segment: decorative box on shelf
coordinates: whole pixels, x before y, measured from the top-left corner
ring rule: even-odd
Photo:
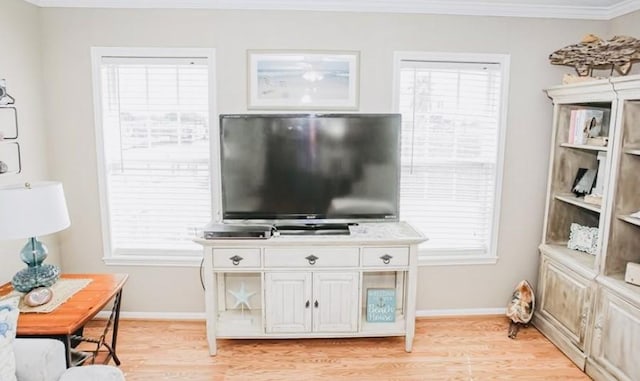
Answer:
[[[640,264],[636,263],[628,262],[626,268],[625,277],[625,281],[628,283],[633,284],[637,286],[640,286]]]

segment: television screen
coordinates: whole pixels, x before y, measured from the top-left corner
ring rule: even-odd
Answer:
[[[401,119],[399,114],[245,114],[245,115],[220,115],[222,202],[224,221],[269,221],[354,222],[366,220],[387,220],[394,221],[398,220],[400,137]]]

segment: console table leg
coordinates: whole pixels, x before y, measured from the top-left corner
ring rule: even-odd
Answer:
[[[115,314],[113,325],[112,338],[110,348],[108,345],[107,347],[116,365],[120,366],[121,362],[117,356],[116,351],[117,337],[119,324],[120,312],[122,293],[122,289],[115,295],[114,305],[113,307]]]
[[[71,344],[71,340],[69,334],[58,338],[63,342],[65,348],[66,362],[66,367],[69,368],[72,366],[72,361],[71,348],[72,350]]]
[[[414,337],[411,335],[407,334],[405,337],[405,351],[409,353],[412,352],[413,342]]]

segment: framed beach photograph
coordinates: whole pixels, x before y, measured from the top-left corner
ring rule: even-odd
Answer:
[[[337,51],[333,52],[315,51],[270,51],[248,50],[248,109],[336,110],[357,110],[359,99],[359,52],[353,51]]]

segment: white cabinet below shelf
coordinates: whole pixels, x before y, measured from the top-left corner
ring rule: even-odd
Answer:
[[[599,379],[630,381],[640,380],[640,361],[638,361],[638,353],[640,353],[640,306],[634,306],[609,292],[605,289],[601,289],[597,312],[595,320],[590,359],[588,360],[586,369],[587,373]]]
[[[265,279],[266,333],[348,332],[356,332],[358,327],[358,320],[359,272],[266,272]]]
[[[358,329],[358,317],[359,307],[358,303],[359,291],[359,272],[319,272],[313,274],[313,295],[312,297],[313,315],[312,319],[314,332],[356,332]]]
[[[539,313],[566,336],[580,351],[584,351],[586,330],[590,313],[590,304],[592,296],[590,285],[590,280],[582,277],[567,268],[548,259],[543,257],[540,278],[542,284],[540,285],[542,297],[540,301]]]
[[[278,273],[269,272],[265,274],[265,295],[267,295],[265,302],[266,308],[266,333],[302,333],[311,331],[312,291],[312,274],[308,272]]]

